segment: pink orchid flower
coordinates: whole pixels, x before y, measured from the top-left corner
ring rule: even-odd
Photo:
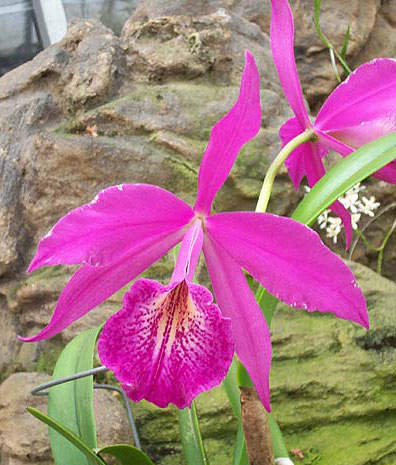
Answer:
[[[130,397],[136,401],[144,398],[162,407],[172,402],[180,408],[188,407],[197,394],[219,383],[227,372],[234,350],[247,369],[265,407],[269,410],[269,374],[271,358],[270,334],[266,322],[245,278],[244,268],[270,292],[290,305],[307,309],[333,312],[335,316],[369,326],[365,300],[350,271],[340,259],[324,246],[315,232],[291,219],[264,213],[242,212],[211,214],[211,205],[218,191],[224,183],[241,147],[258,133],[261,125],[260,82],[258,71],[252,55],[248,51],[237,103],[214,127],[200,167],[197,200],[193,208],[171,193],[156,186],[141,184],[125,184],[104,189],[93,202],[76,209],[63,217],[40,243],[28,271],[32,271],[44,265],[82,264],[62,292],[50,322],[39,334],[23,341],[38,341],[55,335],[127,284],[181,241],[181,246],[171,283],[167,286],[145,279],[138,279],[125,296],[122,309],[108,320],[99,338],[99,352],[102,362],[115,373]],[[212,303],[212,296],[208,290],[191,282],[202,248],[219,308]]]
[[[285,162],[296,191],[305,175],[311,188],[325,173],[322,158],[331,149],[339,153],[343,156],[347,156],[362,145],[396,130],[396,61],[388,58],[380,58],[359,67],[341,84],[335,89],[322,106],[313,124],[311,122],[306,109],[296,67],[294,52],[294,26],[292,12],[287,0],[272,0],[271,45],[274,62],[286,97],[295,115],[280,128],[280,137],[284,145],[292,139],[309,128],[313,129],[317,137],[317,141],[303,144],[293,151]],[[345,227],[347,249],[352,238],[352,227],[350,214],[338,200],[330,207],[342,220]],[[396,160],[374,173],[374,176],[390,183],[396,184]]]

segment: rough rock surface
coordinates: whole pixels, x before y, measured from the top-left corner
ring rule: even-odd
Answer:
[[[0,385],[0,463],[6,465],[25,465],[33,463],[42,465],[53,464],[48,438],[48,427],[28,413],[27,406],[31,406],[46,412],[47,398],[42,396],[31,396],[30,391],[36,386],[49,380],[50,376],[40,373],[31,372],[27,373],[22,372],[13,374]],[[94,390],[94,402],[98,447],[102,447],[115,442],[130,442],[130,429],[123,408],[116,398],[104,390]]]
[[[341,49],[347,28],[350,26],[350,38],[347,53],[347,59],[351,66],[355,67],[378,56],[396,57],[396,3],[392,0],[367,0],[363,2],[358,0],[326,0],[322,5],[320,19],[322,30],[337,50]],[[313,2],[309,0],[289,0],[294,13],[296,36],[296,52],[297,64],[304,92],[313,110],[317,109],[322,101],[337,84],[336,78],[329,57],[328,50],[318,38],[313,21]],[[263,32],[269,33],[270,17],[270,0],[258,2],[250,0],[214,0],[208,1],[174,0],[146,0],[140,2],[133,16],[134,19],[153,19],[163,16],[187,14],[193,16],[212,14],[219,9],[223,9],[257,24]],[[339,68],[341,74],[343,69]]]

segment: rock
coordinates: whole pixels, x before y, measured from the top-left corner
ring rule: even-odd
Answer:
[[[371,60],[376,57],[396,57],[396,3],[392,0],[391,0],[381,2],[381,3],[373,28],[367,40],[354,60],[354,65],[356,66]]]
[[[394,37],[395,11],[393,2],[384,2],[382,5],[380,0],[370,0],[363,2],[356,0],[328,0],[322,3],[320,18],[322,30],[337,50],[341,50],[346,30],[350,25],[350,38],[347,53],[347,61],[355,66],[378,56],[396,56],[396,42],[391,38]],[[313,19],[313,4],[311,0],[289,0],[294,14],[296,37],[296,59],[303,90],[313,111],[317,110],[325,98],[338,83],[330,61],[328,50],[318,38]],[[219,0],[203,1],[179,0],[173,1],[165,0],[148,0],[140,2],[131,20],[154,20],[165,16],[186,15],[196,17],[213,14],[217,11],[225,11],[229,14],[242,17],[258,25],[263,32],[269,34],[271,13],[270,0],[259,2],[248,0]],[[341,74],[342,68],[338,67]],[[273,79],[272,74],[269,79]]]
[[[179,16],[156,17],[152,19],[137,21],[133,17],[125,23],[120,39],[125,44],[128,64],[134,80],[152,81],[161,82],[178,79],[185,81],[205,77],[205,80],[215,84],[239,84],[244,62],[244,52],[247,48],[255,55],[261,74],[263,87],[272,90],[279,90],[275,71],[270,54],[268,37],[260,31],[259,27],[239,16],[230,14],[225,9],[219,9],[212,14],[195,17],[189,16]]]
[[[337,84],[336,76],[332,68],[328,50],[318,38],[313,19],[313,3],[309,0],[291,0],[291,4],[294,15],[296,28],[295,50],[298,70],[304,93],[313,112],[317,111],[325,98]],[[323,32],[334,46],[340,52],[348,25],[350,26],[350,38],[347,53],[347,61],[351,64],[366,42],[375,24],[376,16],[380,6],[380,0],[370,0],[363,2],[356,0],[330,0],[322,3],[320,18],[321,27]],[[342,75],[342,70],[340,66],[339,71]]]
[[[118,40],[111,31],[96,21],[82,21],[72,24],[65,38],[59,43],[54,45],[38,55],[31,61],[3,76],[0,81],[0,222],[0,228],[4,232],[0,246],[0,275],[15,272],[21,265],[21,255],[25,255],[29,242],[28,222],[23,216],[23,207],[20,202],[20,191],[29,191],[24,180],[26,169],[20,161],[25,157],[32,158],[35,150],[35,138],[41,131],[53,129],[66,114],[78,111],[82,107],[89,108],[93,105],[97,105],[116,93],[120,80],[123,75],[125,62]]]
[[[53,463],[48,437],[48,427],[28,413],[27,407],[31,406],[46,412],[47,398],[42,396],[33,396],[29,393],[34,387],[49,380],[49,376],[36,372],[27,373],[21,372],[12,375],[0,385],[0,463],[7,465],[26,465],[31,463],[49,465]],[[103,390],[94,390],[94,399],[95,416],[97,425],[98,447],[115,443],[125,443],[131,441],[130,428],[123,407],[115,397]]]
[[[370,331],[327,314],[310,313],[280,305],[275,314],[272,331],[273,349],[274,353],[271,378],[271,391],[273,411],[281,426],[288,449],[300,450],[305,458],[302,463],[320,465],[364,465],[369,463],[392,465],[396,464],[396,445],[395,396],[396,378],[394,369],[396,361],[396,315],[394,308],[396,293],[396,284],[382,277],[365,267],[354,263],[349,263],[356,275],[359,284],[367,297],[371,322]],[[231,463],[236,432],[236,423],[222,387],[197,397],[197,408],[204,441],[210,462],[216,464]],[[142,444],[157,465],[184,464],[178,433],[177,415],[175,409],[159,409],[143,401],[134,407]]]

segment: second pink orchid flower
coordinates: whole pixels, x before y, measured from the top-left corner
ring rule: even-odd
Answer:
[[[360,66],[341,84],[331,94],[320,109],[313,124],[310,119],[305,105],[296,67],[294,52],[294,23],[291,9],[287,0],[272,0],[271,45],[274,62],[286,97],[295,115],[280,128],[280,136],[284,145],[292,139],[309,128],[313,129],[318,138],[317,142],[307,142],[293,151],[285,163],[296,190],[305,175],[311,188],[325,173],[322,159],[331,149],[346,157],[362,145],[396,130],[396,59],[380,58]],[[343,221],[345,227],[347,248],[352,238],[352,227],[350,214],[340,202],[336,202],[330,207]],[[396,160],[376,172],[373,176],[396,185]]]

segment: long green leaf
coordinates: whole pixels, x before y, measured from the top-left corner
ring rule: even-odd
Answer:
[[[76,448],[87,463],[91,465],[106,465],[106,463],[99,457],[78,437],[71,431],[67,428],[62,425],[54,419],[40,411],[32,407],[28,407],[28,412],[46,424],[52,429],[56,431],[63,439],[69,443],[71,447]]]
[[[227,375],[222,384],[229,400],[234,414],[238,421],[238,428],[235,445],[234,452],[233,465],[249,465],[244,436],[241,417],[240,391],[237,382],[237,363],[235,357],[227,374]]]
[[[396,159],[396,131],[364,145],[347,157],[343,159],[330,169],[314,186],[310,192],[306,195],[293,214],[292,218],[304,224],[311,225],[322,212],[349,189],[387,164]]]
[[[198,419],[194,402],[193,402],[190,409],[186,408],[178,411],[179,417],[179,423],[182,443],[187,465],[208,465],[209,463],[204,447],[199,427]]]
[[[346,59],[346,55],[350,37],[350,26],[349,24],[346,33],[344,37],[344,42],[343,40],[342,48],[340,54],[343,59]]]
[[[130,445],[122,444],[117,444],[115,445],[107,446],[100,449],[96,451],[98,455],[108,454],[116,458],[119,465],[154,465],[150,458],[146,454],[140,450]]]
[[[249,465],[249,459],[247,453],[246,445],[242,423],[241,421],[238,421],[238,427],[235,447],[233,461],[233,465]]]
[[[97,447],[93,407],[93,376],[64,383],[50,389],[48,404],[48,412],[50,416],[70,430],[82,440],[89,448],[93,449]],[[71,375],[80,371],[91,369],[93,365],[93,357],[97,336],[101,328],[96,328],[81,333],[68,344],[62,352],[56,364],[53,374],[54,379]],[[86,457],[55,431],[50,429],[50,443],[56,465],[84,465],[88,463]]]

